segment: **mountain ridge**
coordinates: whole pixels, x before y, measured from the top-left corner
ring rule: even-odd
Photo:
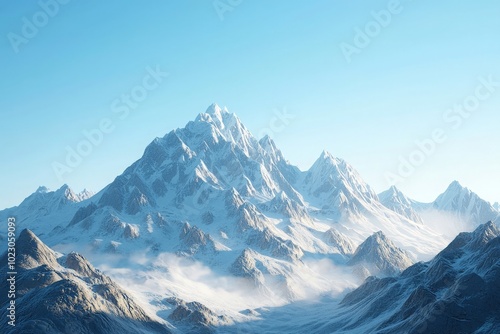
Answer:
[[[394,275],[416,260],[427,260],[443,249],[449,240],[419,218],[418,205],[395,188],[391,188],[393,196],[377,195],[356,170],[345,161],[324,151],[308,171],[302,171],[288,162],[270,137],[255,139],[237,116],[213,104],[183,128],[173,130],[154,140],[146,147],[142,156],[93,197],[78,197],[66,186],[51,200],[37,201],[29,211],[27,205],[0,211],[0,218],[14,216],[19,218],[19,228],[28,227],[45,240],[50,247],[74,249],[89,256],[119,258],[126,262],[142,256],[148,259],[159,259],[164,254],[171,254],[204,267],[214,275],[225,280],[242,279],[254,295],[269,301],[289,302],[338,289],[332,281],[351,288],[351,283],[343,281],[343,277],[330,277],[331,273],[318,271],[317,263],[329,263],[334,267],[350,270],[349,261],[355,266],[363,262],[362,279],[369,275]],[[146,291],[147,299],[153,302],[176,296],[181,291],[174,291],[168,286],[164,291]],[[365,256],[357,263],[356,249],[362,249],[374,239],[380,241],[371,250],[375,257]],[[153,276],[166,269],[151,262],[149,266],[132,263],[147,271],[146,277]],[[190,311],[189,305],[178,304],[183,312],[195,312],[197,307]],[[208,308],[218,304],[217,298],[208,299]],[[247,316],[231,311],[234,319]],[[391,255],[399,260],[391,263]],[[47,209],[41,215],[40,208]]]
[[[4,333],[53,333],[84,332],[121,333],[133,330],[139,333],[158,333],[167,334],[171,332],[166,325],[154,320],[144,312],[140,306],[109,278],[98,271],[83,257],[75,252],[60,258],[30,230],[24,228],[17,239],[16,268],[16,311],[17,325],[12,327],[2,320],[1,328]],[[0,257],[5,265],[0,268],[0,276],[7,276],[9,271],[7,265],[7,252]],[[0,314],[4,319],[7,315],[7,305],[9,301],[5,300]],[[5,278],[0,284],[0,291],[7,291],[7,281]]]

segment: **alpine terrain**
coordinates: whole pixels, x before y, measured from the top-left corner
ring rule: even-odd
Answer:
[[[271,137],[255,138],[236,115],[214,104],[185,126],[152,141],[139,159],[98,193],[76,193],[66,185],[53,192],[42,186],[17,206],[0,211],[0,220],[16,217],[18,230],[24,229],[18,239],[19,322],[29,331],[42,332],[156,333],[181,332],[277,332],[284,314],[294,314],[302,304],[318,301],[310,310],[321,310],[321,322],[313,314],[295,315],[293,323],[298,332],[322,333],[415,332],[424,325],[443,333],[445,328],[457,329],[464,321],[466,330],[486,333],[498,328],[495,312],[498,301],[498,209],[455,181],[432,203],[419,203],[407,197],[395,186],[377,195],[351,164],[324,151],[306,172],[288,162]],[[444,216],[460,229],[453,235],[445,234],[440,220]],[[444,312],[429,320],[444,302]]]

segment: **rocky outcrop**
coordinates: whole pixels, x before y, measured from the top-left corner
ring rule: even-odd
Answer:
[[[4,333],[115,333],[170,333],[166,326],[154,320],[123,290],[109,278],[97,270],[82,256],[76,253],[71,253],[60,258],[29,230],[23,230],[17,240],[16,269],[16,326],[12,327],[2,320],[0,331]],[[8,291],[6,276],[9,271],[6,265],[0,268],[0,291]],[[1,304],[0,316],[3,320],[7,318],[7,306],[8,300]],[[3,264],[7,264],[7,253],[0,258]]]

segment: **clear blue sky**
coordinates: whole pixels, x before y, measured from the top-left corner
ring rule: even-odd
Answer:
[[[268,127],[278,109],[293,114],[296,119],[272,135],[287,158],[307,170],[324,148],[354,165],[378,193],[389,186],[385,172],[397,170],[400,156],[409,156],[416,148],[415,141],[430,137],[434,129],[443,127],[448,139],[398,186],[410,196],[421,201],[431,201],[455,178],[489,201],[500,201],[499,169],[500,86],[456,130],[442,119],[447,109],[473,95],[481,77],[492,76],[500,81],[500,2],[492,0],[468,2],[417,0],[402,2],[387,24],[348,63],[341,50],[341,43],[355,44],[356,28],[365,29],[373,19],[371,12],[388,8],[389,1],[349,1],[245,0],[220,17],[212,0],[140,1],[73,1],[59,7],[57,14],[45,21],[36,1],[0,1],[0,121],[1,159],[0,208],[16,205],[40,185],[55,189],[66,183],[77,191],[88,188],[97,192],[140,156],[151,140],[187,123],[214,101],[236,113],[256,136]],[[60,181],[51,167],[54,161],[64,162],[67,146],[74,147],[83,139],[82,131],[96,128],[104,117],[112,120],[114,128],[81,164]],[[158,66],[170,75],[123,120],[113,113],[112,102],[138,85],[147,74],[146,68]],[[23,36],[24,17],[31,22],[36,18],[41,26],[35,36],[29,35],[14,51],[11,33]]]

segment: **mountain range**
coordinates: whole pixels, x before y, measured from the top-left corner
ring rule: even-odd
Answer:
[[[83,333],[93,332],[106,333],[120,333],[133,331],[137,333],[171,333],[165,326],[153,320],[119,287],[109,278],[97,270],[83,257],[75,252],[59,257],[29,230],[24,229],[17,240],[15,293],[17,326],[13,327],[2,324],[2,333],[66,333],[70,332]],[[0,269],[0,277],[9,277],[6,252],[2,258],[3,265]],[[9,313],[7,307],[11,301],[5,300],[2,304],[0,314],[4,320]],[[0,287],[1,292],[9,291],[10,282],[3,278]]]
[[[235,114],[214,104],[182,128],[155,139],[146,147],[143,156],[96,194],[87,191],[77,194],[66,185],[55,191],[41,187],[18,206],[0,211],[0,218],[17,217],[18,229],[28,228],[54,250],[64,252],[74,250],[97,262],[118,285],[130,286],[129,277],[120,273],[134,267],[138,279],[161,276],[161,284],[137,286],[137,292],[147,303],[145,314],[157,314],[164,322],[195,317],[201,309],[210,327],[255,319],[256,315],[250,311],[258,306],[276,306],[334,291],[339,297],[347,289],[353,289],[371,276],[388,277],[397,276],[418,261],[429,260],[441,251],[452,240],[437,229],[439,222],[428,218],[431,211],[449,216],[470,230],[489,221],[499,222],[498,209],[455,181],[433,203],[419,203],[406,197],[396,186],[377,195],[353,167],[343,160],[323,151],[309,170],[303,171],[288,162],[269,136],[257,140]],[[176,263],[178,272],[195,266],[204,270],[212,281],[237,282],[258,299],[232,306],[209,294],[187,289],[177,280],[175,266],[164,266],[165,261]],[[62,269],[55,262],[47,270],[57,272]],[[234,293],[235,287],[227,285],[226,290]],[[197,283],[205,283],[203,276]]]
[[[459,333],[492,334],[500,332],[500,232],[497,225],[489,222],[478,226],[473,232],[462,232],[444,249],[430,261],[416,263],[397,275],[391,277],[379,278],[371,276],[360,286],[339,299],[324,298],[319,300],[299,302],[271,309],[256,309],[263,314],[256,322],[240,325],[243,332],[287,333],[371,333],[378,334],[401,333],[409,334],[432,333],[454,334]],[[233,326],[228,326],[220,333],[231,333],[237,329]]]

